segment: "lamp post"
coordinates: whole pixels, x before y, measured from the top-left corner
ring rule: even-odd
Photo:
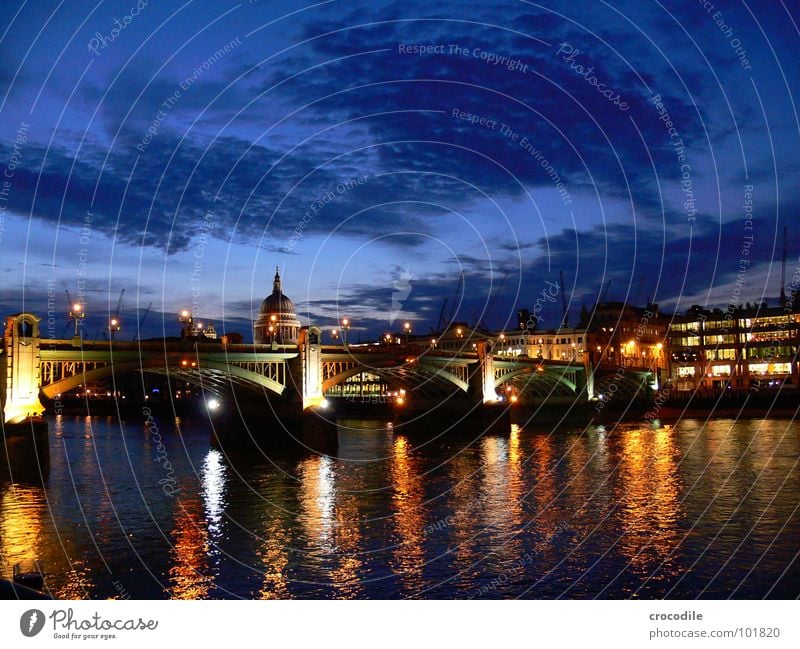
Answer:
[[[343,318],[340,327],[342,332],[342,336],[343,344],[346,348],[347,345],[347,332],[350,328],[351,324],[349,318]]]
[[[190,311],[185,309],[180,312],[178,320],[183,326],[182,329],[182,337],[188,337],[191,333],[191,327],[193,320]]]
[[[121,328],[121,324],[119,318],[115,317],[111,317],[109,321],[108,329],[111,341],[115,340],[115,335]]]
[[[277,335],[277,342],[282,342],[282,338],[280,334],[280,329],[278,325],[278,317],[273,313],[270,317],[270,323],[269,330],[271,334],[271,338],[270,342],[275,344],[276,340],[276,333]]]
[[[500,333],[499,337],[501,345],[501,355],[505,355],[505,341],[506,337],[504,333]]]
[[[85,318],[85,311],[83,307],[80,303],[76,302],[77,303],[72,304],[68,316],[68,318],[73,320],[74,324],[74,335],[77,339],[79,336],[79,322]]]
[[[409,335],[411,331],[411,323],[409,322],[405,322],[403,326],[404,333],[405,335],[405,340],[407,346],[409,339]]]

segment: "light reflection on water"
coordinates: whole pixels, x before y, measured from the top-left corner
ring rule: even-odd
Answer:
[[[367,428],[340,429],[339,457],[277,454],[264,461],[233,462],[208,444],[208,432],[183,421],[181,438],[162,422],[158,425],[179,488],[172,497],[163,491],[164,465],[156,461],[150,431],[141,425],[121,425],[108,418],[54,418],[51,424],[49,472],[45,490],[28,477],[39,469],[28,454],[10,456],[18,482],[0,474],[0,571],[9,577],[14,567],[43,570],[51,593],[62,598],[115,597],[121,584],[132,597],[204,598],[209,597],[283,598],[490,597],[798,597],[800,570],[792,563],[800,536],[799,425],[784,421],[686,421],[656,429],[637,425],[562,431],[512,429],[508,434],[474,438],[454,436],[423,444],[413,436]]]

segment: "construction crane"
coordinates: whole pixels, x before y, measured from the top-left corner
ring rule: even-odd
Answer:
[[[440,311],[439,317],[435,331],[437,333],[441,333],[444,327],[445,311],[448,303],[448,299],[449,298],[445,297],[442,303]]]
[[[134,338],[134,341],[138,340],[141,333],[142,327],[151,309],[153,303],[151,301],[148,305],[139,321],[136,334]]]
[[[451,307],[446,321],[449,323],[453,322],[454,318],[457,313],[458,306],[461,301],[461,296],[463,295],[465,279],[463,270],[461,271],[457,290],[451,303]]]
[[[123,300],[125,289],[123,288],[120,293],[115,312],[109,317],[108,330],[111,340],[113,341],[115,337],[115,333],[121,329],[120,313],[123,307]]]
[[[561,269],[559,272],[560,281],[560,285],[562,308],[563,317],[562,318],[561,328],[569,328],[568,319],[568,311],[564,286],[563,272]]]

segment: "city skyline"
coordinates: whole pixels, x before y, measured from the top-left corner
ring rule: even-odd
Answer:
[[[126,289],[123,336],[131,335],[151,301],[144,337],[172,332],[180,308],[195,308],[201,317],[248,335],[277,263],[302,321],[329,326],[349,316],[356,336],[375,337],[403,318],[434,326],[446,298],[455,318],[504,329],[562,270],[572,319],[611,283],[607,298],[642,304],[649,298],[681,314],[693,304],[724,307],[736,292],[743,302],[778,298],[783,227],[788,226],[789,276],[797,268],[798,238],[790,220],[797,207],[796,61],[775,57],[794,30],[779,14],[688,5],[673,12],[647,5],[560,8],[504,3],[461,8],[459,21],[447,7],[372,3],[343,13],[335,3],[304,11],[291,3],[201,4],[192,12],[148,3],[127,13],[105,6],[69,14],[52,3],[18,13],[13,2],[4,6],[2,129],[2,271],[6,280],[0,298],[4,311],[48,311],[48,289],[66,317],[65,289],[84,294],[88,334],[114,310],[120,290]],[[556,326],[561,315],[560,299],[543,308],[544,326]],[[755,39],[757,18],[767,38]]]

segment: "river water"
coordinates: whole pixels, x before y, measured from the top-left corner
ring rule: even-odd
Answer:
[[[162,420],[157,429],[140,421],[122,424],[110,418],[61,416],[50,419],[49,468],[43,486],[31,476],[31,460],[9,453],[11,467],[0,474],[0,570],[7,578],[15,565],[44,571],[50,593],[59,598],[725,598],[796,598],[800,593],[800,425],[786,420],[688,420],[659,428],[631,423],[612,428],[524,429],[513,427],[508,435],[444,437],[427,443],[396,430],[355,422],[340,428],[337,457],[297,453],[227,459],[209,444],[209,430],[201,423],[182,422],[180,435]]]

